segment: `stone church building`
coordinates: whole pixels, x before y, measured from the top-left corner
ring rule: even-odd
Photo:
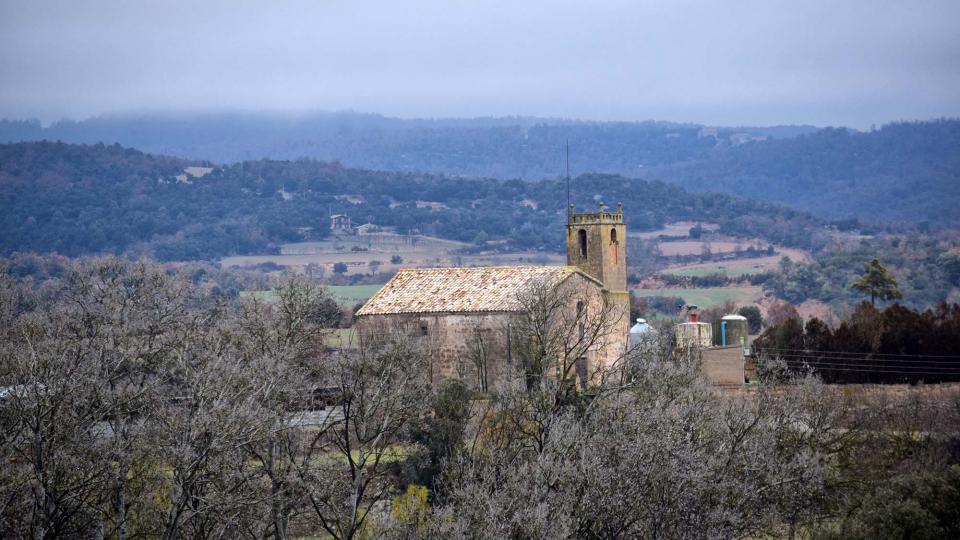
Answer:
[[[526,308],[523,296],[538,286],[556,290],[564,305],[559,321],[593,321],[587,315],[603,312],[606,321],[603,334],[577,353],[575,373],[580,385],[585,386],[602,370],[620,359],[628,346],[629,318],[629,296],[626,285],[626,230],[620,204],[614,212],[606,211],[602,202],[597,213],[574,213],[571,205],[566,228],[567,266],[524,266],[433,268],[402,269],[358,310],[356,326],[360,340],[375,339],[377,335],[402,333],[423,348],[430,361],[431,382],[456,377],[485,392],[520,361],[516,343],[520,317]]]

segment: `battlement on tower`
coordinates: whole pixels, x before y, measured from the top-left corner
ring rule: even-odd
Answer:
[[[570,205],[569,212],[568,221],[570,225],[610,224],[623,224],[623,213],[622,204],[618,203],[616,211],[605,211],[605,205],[601,202],[599,206],[599,211],[591,213],[574,213],[574,205]]]

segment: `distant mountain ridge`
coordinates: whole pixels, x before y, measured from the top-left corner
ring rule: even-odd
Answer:
[[[716,138],[701,136],[702,125],[665,122],[607,122],[531,117],[456,119],[402,119],[353,112],[294,114],[224,112],[218,113],[153,115],[105,115],[81,121],[61,121],[44,128],[38,121],[0,121],[0,143],[50,139],[82,144],[115,143],[153,153],[224,163],[255,159],[297,159],[302,157],[341,162],[350,167],[409,172],[425,172],[449,175],[534,180],[556,177],[564,172],[563,147],[569,139],[572,151],[571,170],[574,175],[598,172],[637,176],[645,166],[693,159],[718,144]],[[760,137],[791,137],[817,130],[810,126],[784,126],[776,127],[714,128],[722,141],[737,133]]]
[[[572,174],[601,173],[660,180],[698,191],[720,192],[788,205],[831,220],[856,219],[875,223],[892,220],[960,225],[960,150],[960,120],[896,123],[868,132],[806,126],[752,127],[712,127],[664,122],[598,122],[528,117],[411,120],[356,113],[277,114],[224,112],[196,114],[102,116],[78,122],[66,121],[44,127],[35,121],[20,122],[0,121],[0,141],[55,140],[77,143],[118,143],[154,153],[223,164],[256,159],[294,160],[305,157],[366,169],[484,178],[536,180],[561,177],[564,170],[563,147],[570,141]]]

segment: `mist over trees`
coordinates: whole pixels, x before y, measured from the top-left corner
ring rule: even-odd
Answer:
[[[457,119],[403,119],[349,112],[290,114],[214,112],[205,114],[107,115],[80,121],[63,120],[44,127],[37,121],[0,121],[0,142],[51,140],[90,144],[115,142],[148,152],[222,163],[260,159],[293,160],[305,157],[328,161],[337,160],[357,168],[510,179],[538,180],[555,177],[563,172],[562,149],[568,139],[574,150],[571,166],[573,175],[595,172],[635,175],[641,167],[686,160],[701,156],[715,145],[715,139],[698,137],[700,125],[665,122],[600,122],[528,117]],[[737,131],[757,136],[788,137],[815,131],[812,126],[785,126],[777,127],[720,128],[719,133],[724,138]]]

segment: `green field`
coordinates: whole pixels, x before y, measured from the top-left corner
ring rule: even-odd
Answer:
[[[337,286],[328,286],[326,287],[335,298],[342,303],[354,304],[368,299],[381,288],[383,287],[383,284],[376,284],[372,285],[359,285]]]
[[[656,296],[673,296],[682,298],[688,304],[696,305],[701,308],[708,308],[720,305],[730,300],[741,306],[752,304],[763,295],[760,287],[750,286],[740,287],[692,288],[684,289],[676,288],[654,289],[632,289],[632,293],[639,297]]]
[[[364,301],[368,299],[384,285],[376,284],[373,285],[325,286],[329,292],[338,302],[346,307],[352,307],[357,303]],[[241,297],[255,297],[262,300],[273,301],[275,293],[271,290],[263,290],[261,291],[245,291],[241,293]]]
[[[299,255],[304,254],[327,253],[341,251],[349,251],[353,246],[362,247],[368,247],[370,243],[360,238],[353,237],[348,239],[290,243],[281,245],[280,252],[283,255]]]
[[[469,245],[462,242],[420,235],[373,234],[360,236],[348,235],[342,235],[319,241],[300,242],[283,244],[280,251],[282,255],[308,255],[342,253],[355,253],[350,250],[355,247],[369,249],[374,253],[387,253],[392,254],[399,251],[406,252],[425,252],[441,254]]]
[[[330,334],[326,337],[324,342],[329,346],[335,348],[347,350],[355,349],[358,347],[358,343],[355,328],[339,328],[330,330]]]
[[[750,266],[734,266],[732,267],[719,264],[714,266],[709,266],[689,268],[666,269],[661,272],[679,276],[700,277],[717,274],[721,274],[730,277],[736,277],[744,275],[758,274],[768,270],[766,266],[762,265]]]

